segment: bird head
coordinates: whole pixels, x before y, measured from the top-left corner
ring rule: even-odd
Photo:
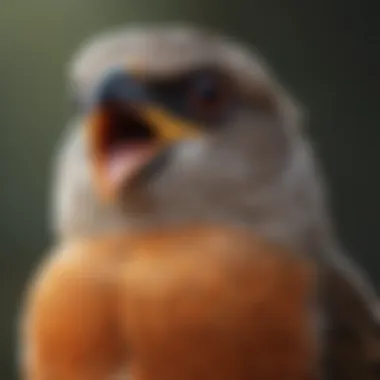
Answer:
[[[284,198],[287,191],[299,192],[302,185],[316,188],[311,156],[300,127],[300,110],[291,96],[285,91],[258,53],[229,39],[209,31],[189,27],[156,25],[116,30],[97,38],[80,50],[74,59],[71,69],[71,81],[77,97],[79,121],[61,152],[58,173],[56,218],[61,227],[90,223],[95,219],[103,221],[111,206],[122,202],[127,205],[128,212],[121,215],[121,219],[131,218],[131,210],[142,204],[155,216],[191,219],[225,218],[251,221],[253,216],[259,217],[263,209],[268,216],[268,207],[280,209],[279,198]],[[74,217],[83,218],[85,208],[98,210],[98,218],[92,214],[83,223],[74,221]],[[136,195],[143,198],[143,202],[136,202]]]
[[[151,188],[179,165],[182,174],[175,174],[179,179],[185,176],[192,177],[192,184],[200,187],[206,173],[208,183],[222,181],[233,186],[243,181],[271,181],[285,165],[290,147],[290,127],[285,125],[285,101],[290,99],[281,94],[280,88],[252,57],[250,70],[244,70],[246,56],[231,45],[211,35],[193,32],[159,30],[140,34],[141,43],[126,55],[125,60],[100,74],[90,94],[86,112],[86,126],[91,162],[96,188],[101,199],[114,201],[119,199],[121,190],[125,198],[129,190]],[[202,178],[191,176],[194,172],[202,173]]]

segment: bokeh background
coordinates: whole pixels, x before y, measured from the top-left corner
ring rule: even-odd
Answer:
[[[380,73],[380,25],[375,0],[119,0],[1,0],[0,7],[0,380],[15,380],[15,335],[18,309],[23,287],[28,276],[51,239],[48,218],[49,185],[52,152],[71,111],[66,89],[65,69],[71,54],[85,39],[106,28],[133,21],[188,21],[216,28],[255,45],[266,57],[283,81],[310,110],[310,134],[319,153],[332,190],[332,204],[339,232],[346,246],[359,263],[365,267],[380,291],[379,215],[380,211]]]

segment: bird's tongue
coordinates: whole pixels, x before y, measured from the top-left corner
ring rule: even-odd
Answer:
[[[110,157],[108,163],[108,177],[113,187],[117,187],[123,183],[121,182],[127,181],[137,174],[138,170],[153,157],[154,151],[150,144],[127,144],[115,149],[115,150]]]

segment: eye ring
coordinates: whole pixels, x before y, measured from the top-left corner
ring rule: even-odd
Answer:
[[[218,72],[210,71],[202,71],[194,74],[189,82],[187,90],[187,105],[191,113],[200,119],[217,122],[225,116],[230,107],[232,98],[232,87],[227,77]]]

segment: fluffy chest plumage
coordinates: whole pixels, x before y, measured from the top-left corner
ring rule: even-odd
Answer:
[[[253,240],[250,248],[237,245],[234,251],[229,242],[223,248],[223,241],[198,245],[191,241],[184,245],[171,245],[157,246],[154,255],[142,250],[128,262],[123,278],[124,284],[122,288],[124,332],[129,343],[132,373],[139,379],[266,379],[304,379],[314,372],[317,359],[315,328],[313,324],[313,279],[306,264],[275,249]]]

